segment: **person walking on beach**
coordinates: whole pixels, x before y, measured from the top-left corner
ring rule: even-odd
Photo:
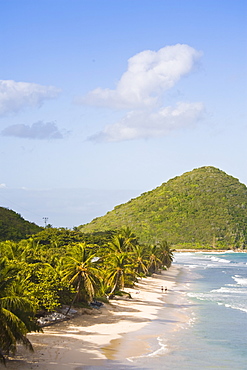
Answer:
[[[161,290],[163,293],[163,286],[161,286]]]

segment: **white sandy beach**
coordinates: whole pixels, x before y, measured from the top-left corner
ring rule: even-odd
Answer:
[[[82,369],[88,366],[100,366],[106,360],[114,360],[114,355],[117,351],[117,344],[124,334],[132,332],[136,332],[144,327],[152,320],[157,318],[159,310],[164,307],[164,301],[169,298],[169,291],[171,291],[176,283],[176,278],[179,272],[179,267],[172,266],[169,270],[148,278],[142,279],[136,284],[135,289],[125,289],[131,294],[132,299],[124,298],[113,300],[102,308],[91,310],[90,314],[79,314],[71,320],[58,323],[43,329],[43,333],[32,333],[28,335],[34,347],[34,352],[30,352],[20,347],[17,356],[12,360],[7,363],[7,368],[23,370],[30,369],[55,370],[66,369]],[[141,354],[147,352],[148,348],[143,339],[141,342],[135,341],[134,346],[127,347],[122,355],[123,357]],[[177,321],[189,321],[188,317],[181,314]],[[162,293],[161,286],[165,287]],[[167,292],[164,291],[167,286]],[[168,307],[167,310],[173,310]]]

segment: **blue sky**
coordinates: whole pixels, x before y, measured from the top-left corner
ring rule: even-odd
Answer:
[[[30,221],[43,225],[43,217],[48,217],[48,222],[57,227],[71,227],[80,225],[104,214],[115,206],[156,187],[173,177],[202,166],[209,165],[219,168],[247,184],[247,120],[247,3],[243,0],[90,0],[8,0],[0,0],[0,40],[1,46],[0,69],[0,205],[14,210]]]

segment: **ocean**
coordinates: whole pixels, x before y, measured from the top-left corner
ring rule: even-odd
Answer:
[[[191,369],[239,369],[237,370],[247,369],[247,253],[180,253],[175,254],[175,264],[181,266],[185,277],[190,281],[186,283],[185,295],[192,304],[191,308],[193,312],[194,319],[189,328],[178,335],[178,348],[181,361],[181,365],[177,364],[172,368]],[[167,357],[173,358],[177,354],[173,353]]]
[[[167,292],[164,302],[164,306],[159,312],[159,317],[137,332],[126,334],[123,338],[122,353],[120,345],[119,359],[124,357],[125,343],[129,343],[135,346],[137,342],[148,343],[148,350],[145,355],[128,357],[124,361],[108,361],[103,369],[113,368],[134,370],[139,369],[147,370],[168,369],[178,370],[185,369],[211,369],[242,370],[247,369],[247,253],[238,253],[232,252],[220,253],[200,252],[190,253],[174,253],[174,265],[179,267],[178,283],[171,291]]]

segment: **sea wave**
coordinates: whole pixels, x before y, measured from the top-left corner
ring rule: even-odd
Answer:
[[[232,261],[225,259],[213,256],[211,256],[210,259],[215,262],[225,263],[229,263]]]
[[[239,285],[243,286],[247,286],[247,278],[244,278],[238,275],[236,275],[232,277],[237,283]]]
[[[209,292],[204,293],[200,292],[195,293],[193,292],[188,293],[188,297],[194,298],[201,301],[208,301],[217,303],[218,305],[222,305],[226,307],[242,311],[247,313],[247,302],[245,298],[247,291],[246,289],[242,289],[236,286],[222,287],[218,289],[215,289]]]
[[[212,290],[211,293],[228,294],[230,295],[235,294],[245,294],[247,293],[246,289],[238,289],[240,288],[236,286],[238,285],[230,285],[230,284],[227,286],[221,287],[217,289]]]
[[[158,341],[159,348],[154,351],[147,354],[146,354],[139,356],[133,356],[126,359],[130,362],[133,362],[141,358],[145,358],[156,357],[163,354],[168,351],[167,343],[166,345],[161,337],[157,337],[157,341]]]
[[[225,307],[238,310],[242,311],[247,313],[247,307],[244,305],[239,305],[229,304],[225,304]]]

